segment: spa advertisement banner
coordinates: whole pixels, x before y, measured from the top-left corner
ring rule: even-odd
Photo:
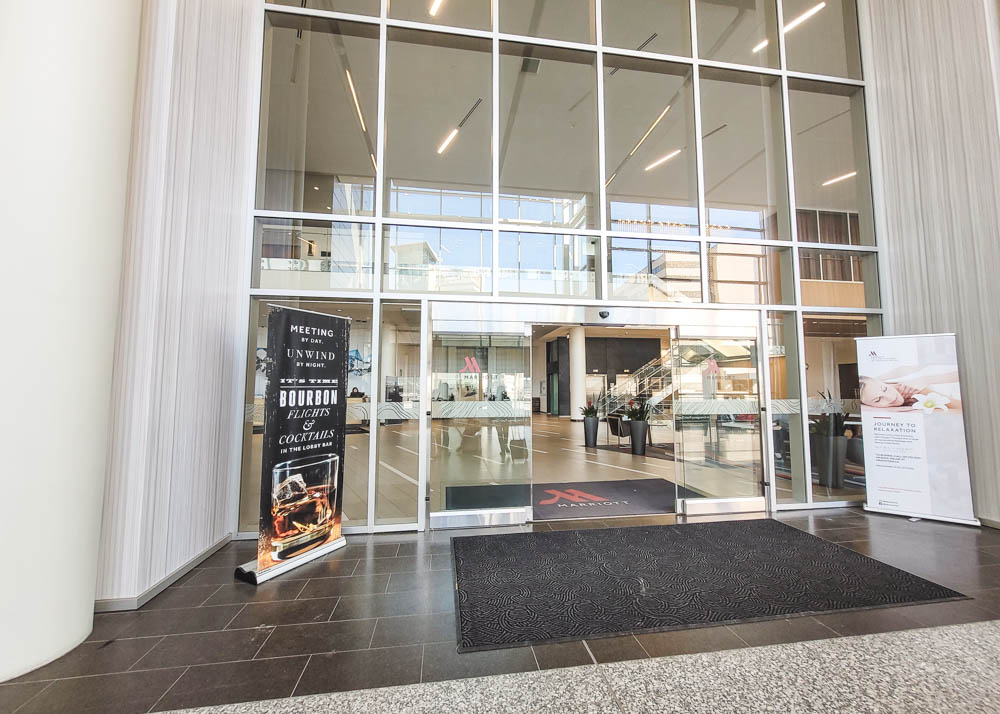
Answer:
[[[973,510],[955,336],[951,334],[857,338],[857,348],[868,510],[979,525]]]
[[[350,319],[273,305],[269,306],[267,344],[268,351],[258,551],[256,581],[265,580],[268,569],[285,572],[294,561],[304,562],[332,549],[328,546],[341,539],[341,512],[344,469],[346,407]]]

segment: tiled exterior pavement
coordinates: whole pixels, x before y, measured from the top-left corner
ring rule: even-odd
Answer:
[[[970,595],[974,600],[913,606],[473,653],[457,655],[450,538],[472,531],[349,537],[347,547],[256,588],[233,581],[233,567],[253,557],[254,542],[230,543],[137,612],[98,614],[89,640],[55,662],[0,687],[0,712],[143,712],[492,675],[748,647],[978,621],[1000,618],[1000,532],[844,510],[777,514],[782,521]],[[490,532],[675,522],[671,516],[616,521],[576,521],[485,531]]]

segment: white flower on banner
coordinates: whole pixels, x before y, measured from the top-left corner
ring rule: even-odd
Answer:
[[[913,397],[916,401],[913,408],[919,409],[925,412],[946,411],[948,405],[951,401],[949,397],[933,391],[932,393],[927,395],[921,394],[914,394]]]

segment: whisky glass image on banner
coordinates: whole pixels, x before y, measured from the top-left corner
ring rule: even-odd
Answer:
[[[335,526],[336,483],[339,470],[339,457],[335,452],[281,462],[272,468],[272,522],[271,555],[274,560],[283,560],[306,551],[324,542]]]

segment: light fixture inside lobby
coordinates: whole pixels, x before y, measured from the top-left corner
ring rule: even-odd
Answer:
[[[828,180],[822,183],[823,187],[829,186],[854,177],[857,175],[857,171],[853,171],[842,175]]]
[[[443,3],[443,0],[433,0],[429,10],[429,15],[435,17],[440,8]]]
[[[664,156],[645,167],[644,171],[649,171],[659,166],[680,154],[682,150],[677,149]]]
[[[367,133],[366,126],[363,117],[362,112],[351,74],[349,70],[345,70],[347,79],[359,120],[361,124],[362,131]]]
[[[792,20],[784,26],[783,33],[787,33],[794,29],[826,7],[826,1],[817,4]],[[769,45],[769,40],[765,39],[752,48],[752,53],[758,53]]]
[[[462,120],[458,123],[457,127],[453,128],[440,145],[437,150],[437,154],[442,154],[454,140],[458,134],[460,129],[465,125],[474,112],[480,105],[482,102],[482,98],[478,98],[472,106]]]
[[[651,133],[658,124],[669,111],[671,107],[669,103],[647,130],[637,143],[633,149],[629,152],[629,156],[634,155],[641,145]]]

